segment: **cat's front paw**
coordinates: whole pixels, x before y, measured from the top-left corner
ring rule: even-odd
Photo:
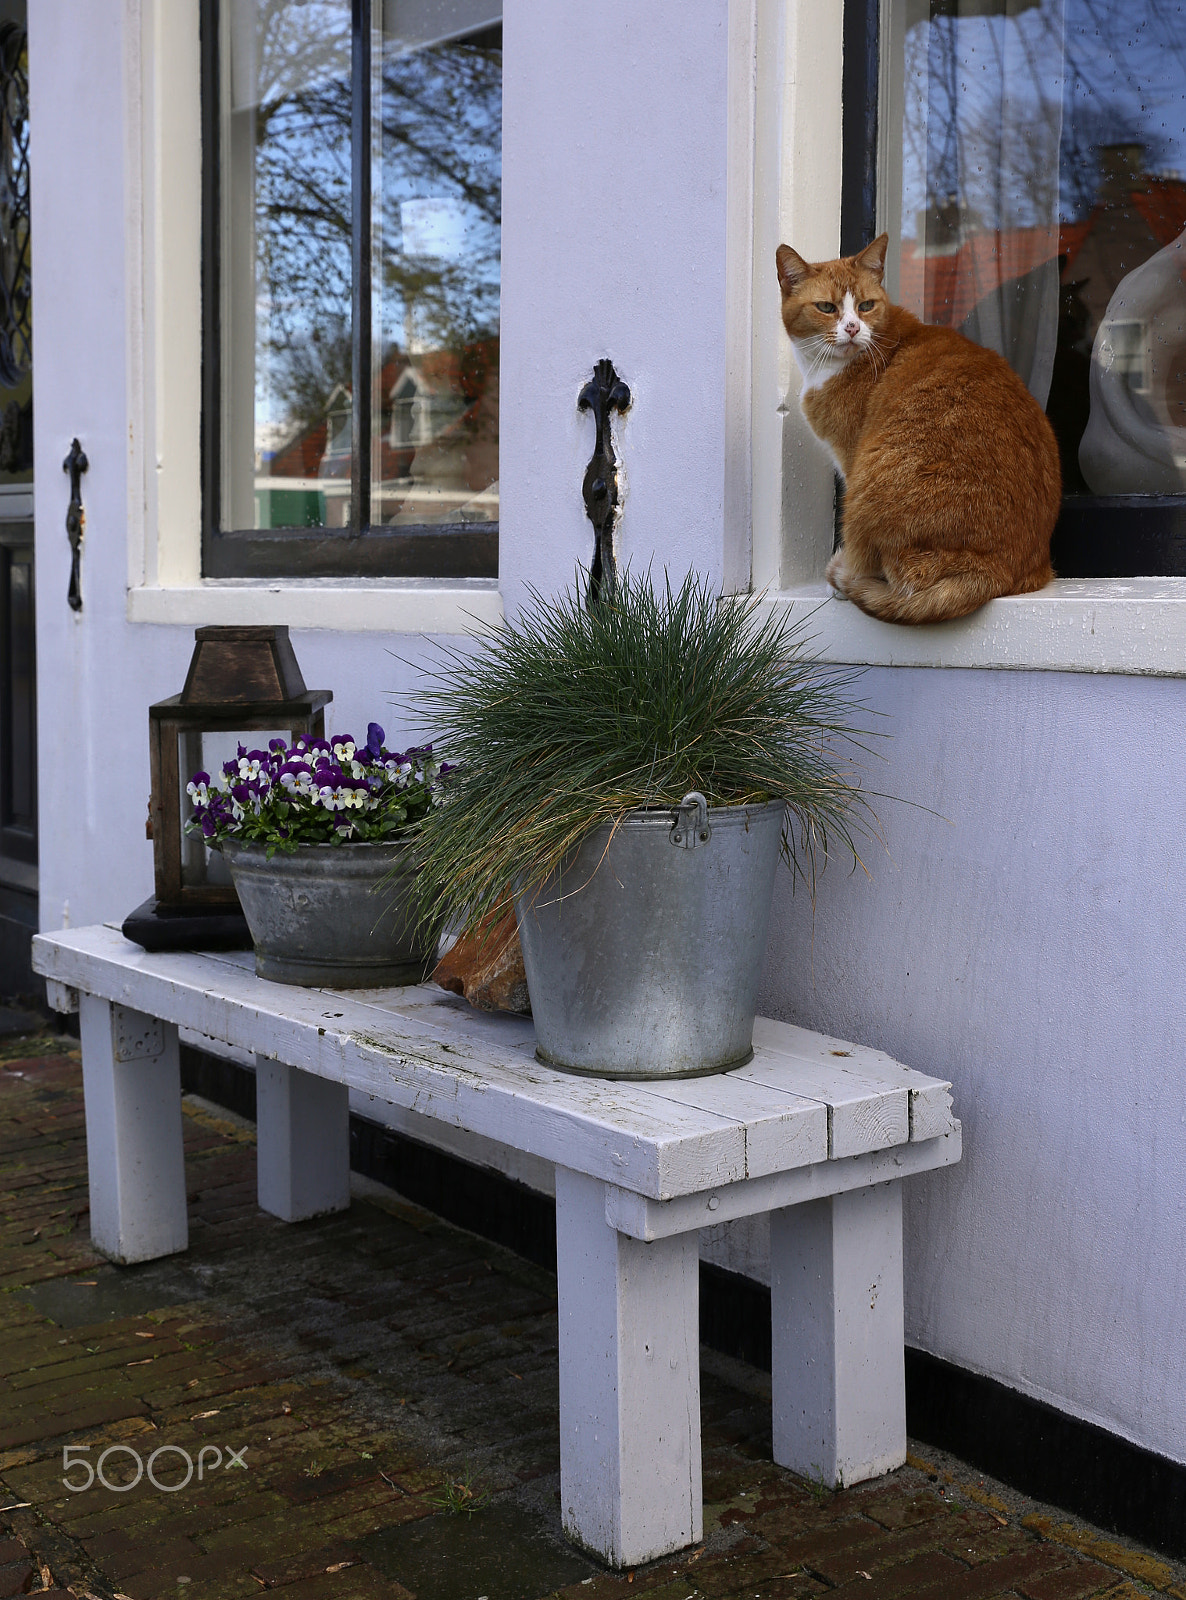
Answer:
[[[838,598],[848,598],[847,590],[848,576],[844,564],[842,551],[838,551],[831,559],[828,564],[825,575],[828,582],[835,590]]]

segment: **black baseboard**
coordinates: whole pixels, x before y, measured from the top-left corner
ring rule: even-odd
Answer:
[[[481,1168],[363,1118],[350,1117],[351,1169],[384,1185],[452,1223],[506,1247],[552,1273],[556,1271],[556,1230],[554,1201],[532,1189],[491,1169]]]
[[[1186,1468],[1002,1385],[915,1349],[906,1348],[907,1427],[911,1437],[944,1450],[1026,1494],[1173,1556],[1186,1557]],[[351,1167],[447,1220],[509,1248],[550,1271],[555,1272],[555,1210],[552,1200],[490,1169],[481,1168],[361,1117],[350,1117]],[[770,1290],[750,1279],[703,1262],[700,1267],[700,1332],[704,1345],[769,1372],[771,1362]],[[237,1064],[182,1046],[182,1087],[255,1120],[255,1074]]]
[[[257,1121],[255,1073],[233,1061],[210,1054],[182,1043],[179,1050],[182,1092],[194,1093],[250,1121]]]
[[[923,1351],[906,1349],[907,1423],[912,1436],[952,1452],[972,1465],[1032,1497],[1066,1509],[1105,1530],[1119,1533],[1177,1557],[1186,1556],[1186,1466],[1149,1452],[1097,1426],[1072,1417],[993,1380],[962,1369]]]
[[[700,1261],[700,1336],[702,1344],[766,1372],[772,1370],[770,1290],[761,1283],[713,1264]]]

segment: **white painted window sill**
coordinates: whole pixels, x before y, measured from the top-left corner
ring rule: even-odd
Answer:
[[[466,634],[474,632],[478,624],[497,624],[504,617],[501,596],[495,579],[241,579],[205,580],[192,585],[128,588],[127,620],[140,623],[195,625],[286,624],[293,628],[357,632]]]
[[[850,602],[839,600],[824,582],[767,593],[763,605],[810,618],[804,629],[821,658],[830,662],[903,667],[991,668],[1172,676],[1186,676],[1186,578],[1058,579],[1037,593],[994,600],[971,616],[948,623],[923,626],[890,625],[868,617]]]

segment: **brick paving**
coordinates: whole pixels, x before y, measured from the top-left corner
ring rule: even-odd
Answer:
[[[547,1273],[361,1180],[349,1214],[286,1227],[256,1209],[253,1130],[187,1099],[185,1123],[192,1245],[184,1256],[123,1270],[103,1262],[89,1247],[81,1072],[74,1042],[48,1035],[2,1042],[0,1073],[0,1597],[41,1592],[107,1600],[231,1600],[273,1590],[288,1600],[625,1600],[782,1600],[819,1595],[926,1600],[1084,1600],[1160,1593],[1186,1600],[1184,1569],[1031,1505],[1011,1504],[970,1470],[919,1454],[897,1475],[835,1494],[773,1466],[761,1376],[706,1353],[703,1388],[705,1539],[697,1548],[628,1574],[610,1574],[565,1544],[559,1530],[555,1284]]]

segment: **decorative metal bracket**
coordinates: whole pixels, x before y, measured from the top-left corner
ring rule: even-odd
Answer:
[[[625,412],[631,402],[630,389],[618,376],[611,360],[603,359],[595,365],[592,379],[584,385],[578,398],[579,410],[593,412],[596,425],[595,449],[585,472],[582,489],[586,510],[595,532],[595,546],[588,587],[587,606],[590,610],[604,598],[612,598],[616,587],[616,560],[613,547],[613,533],[619,499],[616,456],[611,435],[611,415],[613,411]]]
[[[72,442],[69,454],[63,463],[63,470],[70,474],[71,494],[66,516],[66,530],[72,549],[72,560],[68,596],[68,603],[74,611],[82,610],[81,579],[81,549],[85,528],[85,512],[81,497],[81,475],[88,470],[89,461],[76,436]]]

